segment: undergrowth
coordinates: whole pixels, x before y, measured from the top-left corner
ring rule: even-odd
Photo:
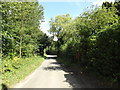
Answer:
[[[1,73],[0,79],[2,79],[2,83],[0,87],[3,87],[3,85],[7,87],[11,87],[10,86],[17,83],[22,80],[28,75],[32,72],[39,66],[40,66],[40,65],[44,60],[44,58],[40,56],[32,56],[34,57],[26,58],[18,58],[16,57],[12,59],[14,60],[3,60],[2,65],[2,67],[0,71]]]

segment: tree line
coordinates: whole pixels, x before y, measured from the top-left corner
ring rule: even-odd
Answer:
[[[39,55],[43,56],[44,52],[44,50],[49,44],[49,38],[45,33],[40,30],[40,24],[43,22],[44,18],[44,10],[42,6],[37,2],[0,2],[0,7],[1,23],[1,27],[2,49],[1,47],[2,54],[1,52],[2,59],[1,61],[2,65],[0,69],[0,72],[4,75],[2,75],[5,81],[6,82],[10,80],[6,80],[11,74],[11,73],[15,74],[17,72],[22,68],[27,65],[32,65],[29,63],[33,62],[34,65],[34,62],[40,62],[39,59],[44,60],[40,57],[33,57]],[[29,71],[31,70],[33,69],[29,69]],[[36,60],[32,59],[35,58]],[[9,73],[8,75],[6,74]],[[6,75],[5,77],[3,76]]]
[[[84,70],[95,72],[102,76],[103,77],[113,81],[114,82],[120,82],[120,35],[120,2],[108,3],[110,2],[104,2],[101,7],[94,8],[90,8],[90,10],[85,11],[85,12],[74,19],[68,14],[64,15],[59,15],[54,18],[53,17],[50,21],[50,29],[49,31],[53,36],[58,38],[58,40],[57,42],[53,41],[53,43],[56,45],[52,45],[55,51],[56,49],[58,56],[59,57],[66,59],[64,61],[64,62],[68,62],[67,61],[77,66],[81,66]]]
[[[47,39],[48,39],[47,35],[40,30],[40,24],[44,18],[43,13],[44,15],[43,8],[38,2],[0,2],[1,6],[1,8],[0,12],[2,17],[1,21],[2,23],[2,28],[1,26],[2,32],[2,56],[5,57],[14,58],[16,56],[21,58],[24,57],[29,57],[37,53],[38,51],[41,54],[43,54],[43,50],[47,45]]]

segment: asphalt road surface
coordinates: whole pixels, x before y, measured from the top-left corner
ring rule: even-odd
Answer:
[[[56,61],[56,59],[52,58],[57,56],[55,55],[49,55],[47,57],[49,58],[45,59],[45,60],[40,67],[37,68],[33,73],[28,76],[23,80],[19,83],[14,86],[14,88],[81,88],[86,87],[82,81],[81,82],[77,80],[78,78],[74,76],[72,72],[71,71],[64,68]]]

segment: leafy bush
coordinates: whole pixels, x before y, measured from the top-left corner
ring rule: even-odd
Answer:
[[[76,66],[80,66],[85,70],[98,73],[98,74],[104,78],[108,78],[108,79],[113,81],[114,82],[120,82],[120,52],[120,25],[119,6],[120,2],[116,2],[112,4],[113,3],[105,2],[107,3],[103,3],[102,7],[98,8],[95,8],[85,12],[77,18],[73,19],[68,14],[66,15],[56,16],[54,20],[53,18],[50,23],[51,26],[50,31],[55,37],[56,35],[58,39],[57,43],[59,44],[56,47],[58,51],[58,57],[60,57],[66,59],[64,62],[69,62],[69,64],[75,64]]]
[[[51,46],[48,48],[46,48],[46,54],[51,55],[56,55],[57,53],[57,51],[55,47]]]

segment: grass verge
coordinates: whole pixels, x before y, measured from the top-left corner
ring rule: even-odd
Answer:
[[[6,62],[6,59],[4,63],[3,61],[2,68],[2,73],[0,77],[1,80],[2,78],[2,83],[0,87],[0,88],[5,87],[5,86],[9,88],[10,86],[17,83],[22,80],[28,75],[32,72],[38,67],[39,67],[44,60],[44,58],[40,56],[33,56],[35,57],[25,58],[16,58],[12,60],[7,60]]]

